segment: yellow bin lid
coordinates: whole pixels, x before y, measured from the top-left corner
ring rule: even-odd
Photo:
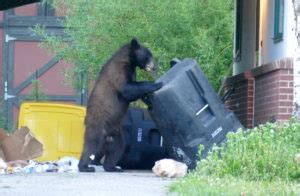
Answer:
[[[44,151],[42,156],[36,159],[38,161],[50,161],[57,160],[65,156],[72,156],[79,158],[82,151],[84,130],[84,119],[86,112],[86,108],[81,106],[66,104],[47,102],[23,102],[20,108],[18,127],[27,126],[38,140],[43,144]]]

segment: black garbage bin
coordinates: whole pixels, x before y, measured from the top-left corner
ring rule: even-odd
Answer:
[[[163,87],[148,97],[149,109],[151,116],[162,135],[166,146],[171,157],[188,165],[189,169],[195,168],[198,157],[198,148],[201,143],[206,148],[201,156],[205,157],[207,153],[214,143],[219,144],[225,140],[227,132],[234,132],[243,127],[233,112],[226,109],[223,103],[215,92],[197,63],[194,59],[185,59],[175,64],[172,68],[157,80],[157,82],[163,82]]]
[[[130,108],[127,114],[123,124],[123,131],[125,132],[126,144],[125,152],[122,158],[119,162],[119,166],[124,169],[152,169],[156,161],[164,158],[168,158],[168,152],[163,142],[162,137],[155,124],[151,118],[147,110],[136,108]]]

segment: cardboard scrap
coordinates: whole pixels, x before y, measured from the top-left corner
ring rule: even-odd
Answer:
[[[4,138],[8,136],[5,131],[4,129],[0,128],[0,141],[4,139]]]
[[[4,138],[8,136],[5,131],[4,129],[0,128],[0,163],[2,161],[6,161],[5,158],[5,156],[1,147],[1,142]]]
[[[0,129],[0,158],[7,162],[19,160],[30,160],[38,157],[42,155],[43,153],[43,145],[33,136],[28,127],[21,127],[20,129],[15,131],[13,134],[8,136],[3,129]]]

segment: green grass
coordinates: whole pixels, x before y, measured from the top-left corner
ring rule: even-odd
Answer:
[[[215,146],[212,151],[206,158],[198,162],[197,168],[186,177],[172,185],[170,190],[181,195],[274,195],[300,195],[300,165],[294,160],[295,154],[300,152],[300,124],[292,120],[286,124],[268,123],[247,131],[239,131],[236,133],[231,133],[227,135],[228,140],[227,143],[219,147]]]
[[[246,195],[261,196],[270,195],[274,196],[278,195],[300,195],[300,185],[295,182],[286,182],[281,180],[269,181],[247,181],[236,178],[230,177],[225,177],[221,178],[209,176],[200,176],[192,174],[182,180],[171,185],[170,190],[171,192],[175,192],[179,195],[193,196],[194,195],[208,195],[212,196],[217,195],[231,196],[240,195]]]

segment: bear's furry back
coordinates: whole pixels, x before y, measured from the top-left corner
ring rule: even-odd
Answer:
[[[109,128],[117,126],[121,127],[121,122],[125,115],[129,106],[129,102],[121,96],[121,92],[124,87],[130,78],[134,73],[134,68],[131,64],[130,59],[131,53],[129,43],[120,48],[103,66],[100,72],[93,89],[90,95],[87,106],[87,112],[85,122],[86,127],[89,126],[97,127],[97,130],[106,129],[107,125]]]

